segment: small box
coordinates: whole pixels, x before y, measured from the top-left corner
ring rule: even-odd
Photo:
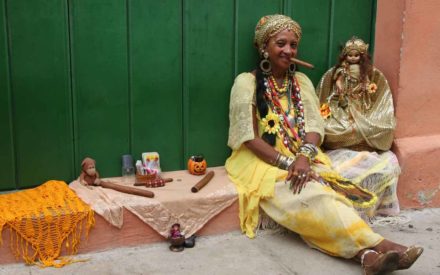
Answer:
[[[156,171],[157,174],[161,173],[160,162],[160,158],[158,153],[156,152],[146,152],[142,153],[142,160],[144,167],[151,171]]]

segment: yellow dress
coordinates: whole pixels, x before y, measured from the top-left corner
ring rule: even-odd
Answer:
[[[359,216],[349,200],[332,189],[315,181],[309,181],[300,194],[293,194],[284,182],[287,172],[279,169],[263,161],[253,154],[243,143],[254,138],[252,122],[252,105],[255,105],[255,77],[250,73],[245,73],[238,75],[231,90],[230,113],[230,126],[228,144],[233,150],[232,155],[227,159],[225,167],[232,182],[236,185],[239,196],[239,210],[241,229],[250,238],[255,237],[255,230],[258,224],[259,214],[259,206],[269,216],[279,224],[299,234],[311,246],[332,255],[347,258],[352,258],[362,249],[375,246],[383,240],[381,236],[373,232],[370,228]],[[300,86],[307,132],[317,132],[323,136],[323,122],[318,111],[319,107],[312,83],[304,74],[296,72],[296,77]],[[292,155],[277,138],[275,149],[286,155]],[[287,108],[287,98],[280,99],[283,108]],[[314,164],[312,169],[319,171],[320,167]]]

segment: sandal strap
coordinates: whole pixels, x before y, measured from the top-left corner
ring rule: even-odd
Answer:
[[[365,266],[364,263],[365,256],[371,253],[380,254],[377,251],[369,249],[368,249],[366,250],[362,253],[360,260],[361,262],[362,267],[363,266]]]

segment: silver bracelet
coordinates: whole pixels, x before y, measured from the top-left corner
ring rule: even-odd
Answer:
[[[306,144],[301,145],[298,151],[299,154],[302,154],[306,156],[312,161],[314,160],[318,153],[318,148],[314,144],[308,143],[304,143]]]
[[[284,170],[288,170],[290,166],[294,163],[295,159],[296,158],[290,157],[288,157],[284,155],[280,154],[279,153],[279,158],[277,158],[277,161],[275,165],[279,168]]]
[[[271,164],[277,166],[278,162],[279,164],[279,158],[280,160],[281,154],[279,153],[277,153],[277,156],[275,160],[271,162]]]

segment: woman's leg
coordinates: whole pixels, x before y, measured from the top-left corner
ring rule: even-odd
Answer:
[[[348,200],[335,192],[330,188],[315,181],[309,181],[300,194],[293,194],[287,185],[277,183],[275,189],[275,195],[273,198],[261,200],[260,205],[267,215],[283,226],[297,233],[311,246],[331,255],[349,259],[354,257],[361,249],[368,249],[377,245],[383,240],[383,237],[373,232],[369,226],[361,219]]]

